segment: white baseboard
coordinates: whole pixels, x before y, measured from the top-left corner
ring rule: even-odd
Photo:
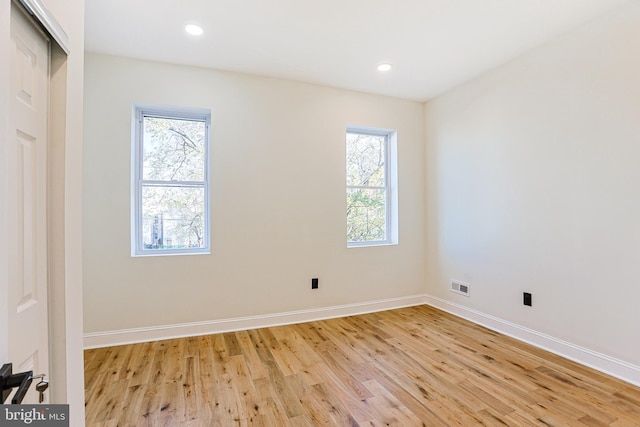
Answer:
[[[626,362],[542,333],[454,303],[433,296],[425,295],[425,303],[434,307],[488,328],[495,331],[548,351],[640,387],[640,367]]]
[[[519,325],[433,296],[423,294],[359,303],[280,313],[198,322],[90,333],[84,334],[84,348],[88,349],[192,336],[204,335],[276,326],[362,314],[399,308],[426,304],[550,352],[605,373],[640,387],[640,367]]]
[[[320,308],[271,314],[178,324],[136,328],[84,334],[84,348],[88,349],[168,339],[221,333],[299,323],[368,313],[425,304],[425,295],[413,295],[410,296]]]

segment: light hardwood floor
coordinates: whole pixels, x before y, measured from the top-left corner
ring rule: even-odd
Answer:
[[[394,426],[640,426],[640,388],[631,385],[427,306],[402,309],[302,324],[90,350],[85,351],[86,419],[88,426]]]

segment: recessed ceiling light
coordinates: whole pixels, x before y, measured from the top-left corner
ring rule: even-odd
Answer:
[[[392,69],[392,65],[388,63],[384,63],[379,65],[378,64],[377,70],[382,72],[386,72]]]
[[[185,28],[186,32],[192,35],[198,36],[203,34],[203,28],[199,26],[194,24],[190,24],[185,26]]]

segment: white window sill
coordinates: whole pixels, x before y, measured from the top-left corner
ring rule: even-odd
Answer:
[[[369,243],[353,243],[347,244],[347,249],[356,248],[376,247],[387,246],[396,246],[399,244],[396,242],[373,242]]]
[[[176,256],[181,256],[204,255],[210,255],[211,253],[210,251],[202,252],[169,252],[149,253],[133,254],[130,256],[134,258],[143,257],[153,257]]]

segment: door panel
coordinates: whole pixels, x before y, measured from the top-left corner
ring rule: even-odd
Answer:
[[[48,287],[47,254],[47,165],[49,86],[49,41],[22,11],[21,7],[13,3],[11,21],[11,72],[9,130],[9,138],[3,142],[7,154],[9,183],[7,197],[9,231],[6,242],[8,249],[8,277],[9,281],[8,300],[8,350],[9,360],[2,363],[12,362],[14,373],[32,369],[35,374],[49,374],[47,293]],[[23,403],[38,403],[38,397],[33,384]]]

